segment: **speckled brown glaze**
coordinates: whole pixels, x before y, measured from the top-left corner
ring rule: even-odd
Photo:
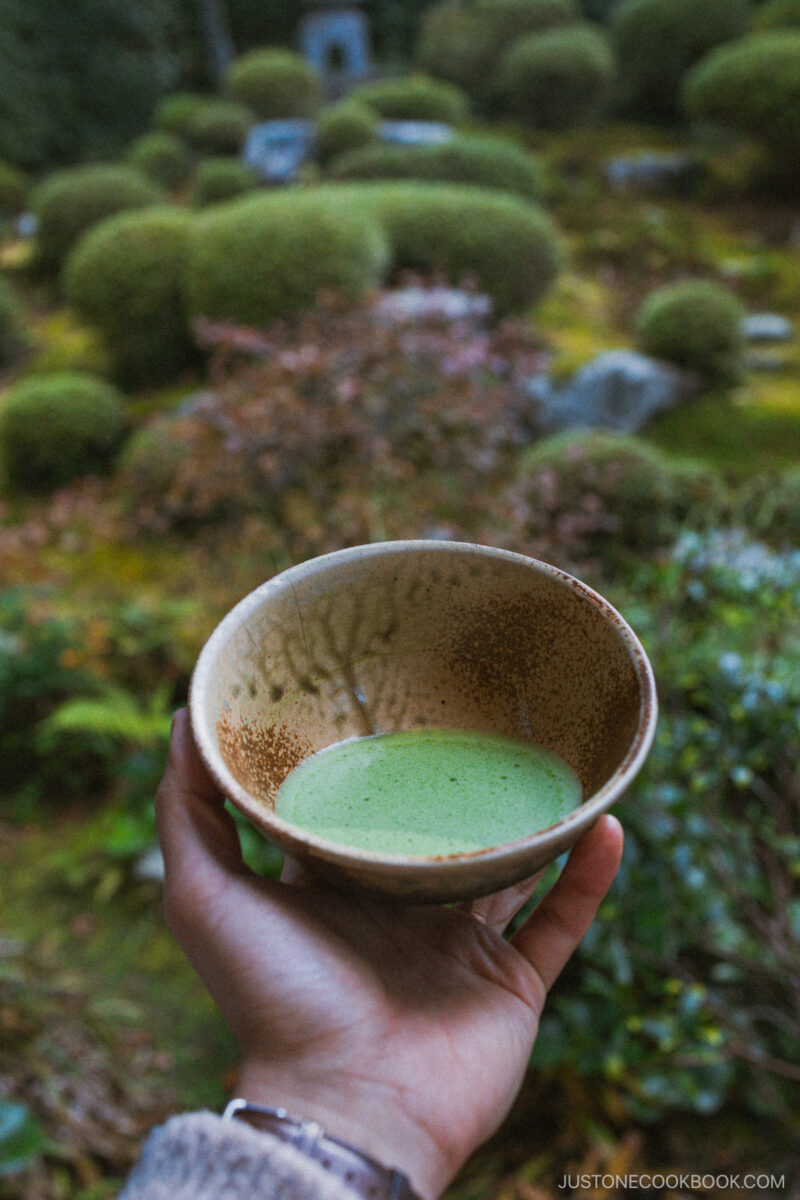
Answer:
[[[655,731],[656,701],[652,671],[639,641],[616,611],[586,585],[556,569],[512,553],[464,543],[426,541],[382,543],[339,552],[296,566],[260,587],[228,614],[204,647],[193,676],[190,703],[194,735],[203,758],[225,793],[270,838],[338,883],[417,901],[443,901],[481,896],[528,876],[569,847],[624,791],[644,761]],[[274,813],[275,793],[289,771],[311,753],[343,738],[429,726],[459,727],[532,739],[559,753],[576,770],[583,787],[583,804],[557,825],[506,845],[449,857],[409,858],[369,853],[340,846],[293,827]]]

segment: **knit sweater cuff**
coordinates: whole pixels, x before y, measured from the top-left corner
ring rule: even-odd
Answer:
[[[225,1121],[211,1112],[197,1112],[174,1117],[152,1131],[143,1146],[140,1158],[117,1200],[288,1200],[357,1200],[357,1194],[340,1181],[331,1177],[322,1166],[307,1158],[298,1150],[267,1133],[258,1131],[239,1121]]]

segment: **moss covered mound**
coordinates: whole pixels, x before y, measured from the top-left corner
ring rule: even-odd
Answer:
[[[0,456],[8,483],[12,488],[28,491],[43,491],[65,484],[75,477],[107,470],[120,444],[125,424],[122,401],[116,389],[107,382],[87,374],[63,373],[23,381],[9,391],[0,410]]]

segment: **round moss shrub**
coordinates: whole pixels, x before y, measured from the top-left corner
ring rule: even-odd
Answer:
[[[234,100],[247,107],[261,120],[288,118],[309,118],[314,116],[321,104],[321,87],[318,75],[302,56],[287,49],[256,49],[248,52],[234,62],[229,69],[226,79],[227,90]]]
[[[636,325],[641,347],[646,353],[697,373],[710,382],[734,382],[741,373],[744,340],[742,332],[743,306],[736,296],[714,281],[690,280],[666,286],[652,293],[645,301],[637,314]]]
[[[255,121],[254,113],[245,106],[231,100],[214,99],[207,101],[195,111],[186,128],[186,138],[197,151],[210,155],[236,155],[241,151],[249,130]]]
[[[332,164],[330,175],[336,179],[409,179],[457,182],[493,188],[531,199],[538,199],[542,192],[541,174],[534,159],[517,144],[492,136],[458,137],[441,145],[406,146],[378,143],[343,155]]]
[[[183,210],[157,208],[116,216],[89,232],[77,245],[65,265],[63,284],[69,302],[102,332],[113,359],[115,373],[123,384],[137,387],[159,383],[172,377],[178,370],[192,360],[194,352],[184,298],[184,279],[187,265],[192,217]]]
[[[636,116],[671,121],[679,116],[681,84],[686,71],[719,44],[742,36],[748,27],[750,12],[747,0],[715,0],[711,3],[702,3],[697,0],[623,0],[613,12],[612,29],[625,106]]]
[[[108,217],[122,211],[143,208],[163,202],[163,191],[130,166],[86,166],[71,168],[52,174],[36,188],[31,198],[31,206],[38,220],[37,243],[37,266],[44,272],[55,273],[72,247],[84,232]]]
[[[195,207],[202,207],[231,199],[255,188],[258,184],[258,180],[254,172],[238,159],[221,157],[208,159],[198,164],[192,180],[191,201]]]
[[[44,491],[60,486],[79,476],[103,472],[109,468],[123,437],[125,422],[121,397],[112,384],[87,374],[65,373],[39,377],[21,382],[9,391],[0,410],[0,451],[7,481],[13,489],[31,491]]]
[[[0,162],[0,217],[8,217],[15,216],[22,212],[25,207],[28,189],[28,180],[26,175],[15,167],[5,162]]]
[[[650,554],[672,543],[685,525],[711,524],[725,502],[725,490],[719,475],[708,467],[673,459],[649,444],[633,436],[595,431],[571,431],[543,439],[524,455],[513,491],[513,506],[527,539],[552,541],[579,558],[594,553],[610,563],[621,557]]]
[[[614,58],[609,44],[603,33],[586,24],[526,36],[513,44],[501,62],[493,91],[514,116],[537,127],[549,129],[564,129],[585,122],[598,115],[608,100],[615,77]]]
[[[468,115],[469,103],[464,93],[455,85],[423,75],[414,75],[400,79],[389,79],[357,86],[350,94],[352,100],[371,108],[384,120],[432,121],[455,125],[464,121]]]
[[[468,7],[455,0],[444,0],[428,7],[423,15],[416,50],[416,61],[420,69],[438,78],[452,82],[465,90],[470,97],[479,100],[484,98],[500,57],[509,45],[519,37],[570,23],[579,19],[580,11],[576,0],[486,0]]]
[[[769,0],[769,2],[760,6],[755,15],[753,23],[754,29],[763,31],[777,29],[800,28],[800,0]]]
[[[153,118],[153,124],[156,130],[173,133],[177,136],[186,138],[195,115],[209,102],[209,96],[200,93],[184,92],[170,95],[162,99],[157,106]]]
[[[441,273],[455,286],[469,279],[491,297],[496,315],[525,310],[536,304],[548,290],[559,270],[560,256],[552,224],[544,211],[515,197],[486,189],[440,184],[400,183],[364,185],[341,185],[345,189],[353,188],[352,205],[360,203],[378,218],[389,240],[393,271],[411,270],[426,273]]]
[[[379,226],[360,205],[346,205],[313,191],[250,197],[199,217],[193,239],[188,278],[190,311],[194,315],[263,327],[279,317],[313,306],[320,291],[329,289],[354,298],[381,281],[387,260],[387,242]]]
[[[22,327],[19,308],[14,292],[6,280],[0,277],[0,369],[9,365],[16,359],[24,344],[21,331]]]
[[[321,163],[326,164],[339,156],[366,146],[375,140],[377,129],[377,117],[371,109],[356,101],[348,99],[342,102],[328,106],[322,110],[318,117],[316,133],[316,152]]]
[[[785,30],[752,35],[728,46],[720,47],[696,66],[686,79],[685,98],[687,108],[692,116],[720,123],[760,142],[773,156],[778,171],[793,179],[800,175],[800,31]]]
[[[155,131],[143,135],[128,146],[126,154],[127,162],[153,182],[168,190],[173,190],[179,187],[187,180],[192,168],[192,157],[184,141],[178,135],[165,131]]]

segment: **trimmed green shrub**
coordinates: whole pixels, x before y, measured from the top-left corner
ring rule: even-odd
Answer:
[[[26,175],[15,167],[5,162],[0,162],[0,217],[14,216],[20,213],[25,206],[28,189],[28,181]]]
[[[0,410],[0,453],[8,482],[14,488],[32,491],[46,490],[62,485],[79,476],[107,470],[121,442],[125,424],[120,394],[110,383],[87,374],[63,373],[22,381],[9,391]]]
[[[158,104],[153,117],[153,124],[156,130],[168,132],[184,138],[188,137],[191,124],[195,116],[209,101],[209,97],[201,93],[181,92],[167,96]]]
[[[469,278],[492,298],[497,315],[523,310],[536,304],[553,282],[561,261],[552,223],[543,211],[515,197],[475,187],[421,183],[330,185],[330,192],[344,196],[351,207],[361,207],[376,215],[387,235],[391,249],[391,261],[394,272],[406,269],[427,273],[441,272],[455,285]]]
[[[637,115],[662,120],[674,120],[678,115],[682,79],[687,70],[718,44],[736,38],[745,32],[749,21],[749,6],[746,0],[716,0],[712,3],[701,3],[696,0],[622,0],[611,20],[625,106]]]
[[[794,467],[778,475],[759,476],[744,487],[738,498],[737,513],[750,531],[778,546],[797,546],[800,539],[800,467]]]
[[[800,28],[800,0],[770,0],[758,9],[754,18],[753,25],[756,30],[768,30],[786,28]]]
[[[744,340],[741,328],[744,309],[738,298],[718,283],[704,280],[689,280],[665,286],[652,293],[642,305],[637,315],[636,324],[641,346],[646,353],[697,373],[710,382],[733,382],[741,373]]]
[[[312,306],[321,290],[332,289],[354,298],[380,281],[387,261],[386,238],[362,205],[338,203],[334,197],[313,191],[250,197],[199,218],[193,239],[188,280],[190,312],[195,315],[262,326],[281,316]]]
[[[613,55],[606,37],[592,26],[585,24],[523,37],[512,45],[501,62],[493,91],[513,115],[536,126],[551,129],[564,129],[588,120],[597,115],[609,98],[615,75]]]
[[[359,85],[350,94],[350,98],[374,110],[381,118],[389,120],[405,120],[436,121],[456,125],[464,121],[468,114],[469,108],[468,100],[462,91],[454,85],[422,75],[414,75],[400,79],[390,79]]]
[[[552,542],[579,558],[597,554],[607,563],[635,555],[649,554],[673,542],[685,524],[711,524],[725,502],[725,491],[719,476],[710,468],[673,459],[637,437],[596,431],[570,431],[543,439],[524,455],[509,497],[526,536],[536,542]]]
[[[405,146],[381,143],[365,147],[341,156],[333,163],[330,174],[335,179],[409,179],[458,182],[494,188],[520,195],[528,199],[537,199],[542,193],[541,174],[534,159],[517,144],[490,136],[459,137],[441,145]]]
[[[377,119],[373,111],[359,102],[348,99],[342,102],[325,107],[319,115],[316,132],[316,149],[319,160],[324,164],[329,162],[338,156],[365,146],[372,142],[376,137]]]
[[[772,155],[778,173],[794,179],[800,172],[800,31],[788,30],[754,34],[730,45],[720,47],[698,64],[686,79],[684,100],[691,115],[723,124],[763,144]]]
[[[126,157],[129,164],[155,183],[169,190],[175,189],[185,182],[191,170],[192,160],[191,155],[182,139],[176,135],[165,131],[154,131],[139,138],[128,147]]]
[[[11,287],[6,280],[0,277],[0,369],[13,362],[22,347],[21,326],[19,309],[15,295]]]
[[[31,198],[31,206],[39,222],[37,236],[37,266],[46,273],[55,273],[72,247],[85,232],[104,219],[120,211],[145,208],[163,201],[163,192],[139,172],[128,166],[86,166],[66,169],[50,176],[36,188]]]
[[[321,84],[316,72],[298,53],[284,49],[256,49],[245,54],[231,65],[226,78],[227,89],[234,100],[248,107],[261,120],[288,118],[309,118],[314,116],[321,103]]]
[[[112,356],[117,377],[124,383],[138,387],[166,380],[194,357],[183,291],[192,217],[182,210],[154,208],[147,211],[118,215],[89,232],[78,244],[65,265],[63,287],[70,303],[103,333]]]
[[[250,109],[232,100],[214,99],[207,101],[196,109],[187,125],[186,136],[192,146],[202,153],[213,155],[234,155],[240,152],[249,130],[256,120]]]
[[[416,60],[421,69],[440,79],[448,80],[462,88],[473,98],[483,98],[500,57],[508,46],[521,36],[568,24],[579,19],[580,10],[575,0],[485,0],[468,8],[454,0],[444,0],[429,7],[423,16],[416,52]]]
[[[231,199],[256,187],[258,183],[255,173],[237,158],[221,157],[208,159],[198,164],[192,182],[191,201],[194,206],[201,207]]]

